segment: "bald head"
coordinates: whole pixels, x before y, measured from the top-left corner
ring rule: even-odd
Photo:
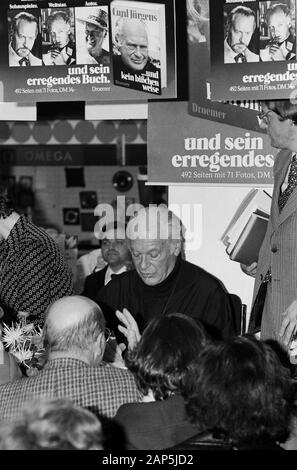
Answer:
[[[61,330],[71,328],[87,318],[95,312],[97,313],[99,317],[102,316],[102,322],[104,322],[102,313],[98,305],[87,297],[73,295],[61,298],[53,303],[49,308],[47,314],[46,323],[48,327],[52,326],[57,330]]]
[[[105,324],[104,317],[100,308],[96,303],[86,297],[74,295],[62,298],[54,302],[48,309],[45,324],[45,339],[51,351],[67,352],[74,351],[84,353],[92,348],[100,336],[104,334]]]

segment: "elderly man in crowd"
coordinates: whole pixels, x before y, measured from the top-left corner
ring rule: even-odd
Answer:
[[[78,21],[84,23],[85,33],[85,46],[77,49],[77,63],[82,64],[95,64],[110,65],[110,53],[102,47],[105,39],[108,33],[108,16],[107,12],[100,8],[99,8],[96,14],[89,15],[86,19],[82,18],[77,18]]]
[[[176,312],[180,312],[200,320],[211,329],[213,333],[217,333],[224,337],[234,334],[234,327],[227,292],[219,280],[199,267],[181,259],[182,229],[180,220],[170,211],[163,205],[144,208],[128,223],[127,230],[128,243],[135,269],[114,277],[97,295],[97,301],[101,306],[109,325],[117,335],[118,321],[114,311],[127,309],[135,319],[141,332],[152,318]],[[120,335],[118,339],[123,340]]]
[[[270,38],[266,43],[262,49],[260,49],[260,59],[263,61],[272,61],[295,60],[296,56],[296,37],[292,25],[291,13],[287,5],[282,3],[275,4],[267,10],[266,19]]]
[[[120,274],[131,268],[131,256],[127,245],[125,228],[125,224],[117,224],[111,223],[104,227],[100,235],[101,241],[102,258],[107,264],[104,268],[91,274],[86,277],[82,295],[90,298],[95,301],[98,291],[111,280],[112,276]]]
[[[45,343],[48,349],[48,357],[44,368],[37,374],[25,379],[20,379],[0,387],[0,421],[11,421],[20,416],[28,401],[44,398],[68,398],[78,405],[86,407],[104,419],[113,417],[120,405],[129,402],[136,402],[140,400],[140,395],[135,384],[133,376],[126,370],[103,364],[102,359],[108,338],[106,338],[105,321],[101,311],[97,304],[91,300],[80,296],[69,296],[58,300],[48,309],[45,325]]]
[[[9,66],[42,66],[42,60],[31,53],[38,33],[38,25],[37,18],[33,15],[27,12],[20,12],[13,18],[11,26],[11,41],[9,45]]]
[[[253,10],[244,6],[237,6],[229,13],[227,21],[227,35],[224,42],[224,63],[231,63],[258,62],[259,60],[259,56],[250,50],[249,46],[254,32],[256,28],[256,18]]]
[[[11,201],[6,197],[4,193],[0,193],[0,303],[4,311],[3,321],[9,324],[17,319],[21,311],[32,317],[29,319],[40,324],[43,323],[46,309],[52,302],[66,295],[73,294],[73,283],[72,274],[56,242],[42,229],[33,224],[26,216],[18,214],[14,209]]]
[[[114,69],[118,76],[120,76],[120,71],[127,73],[139,73],[154,72],[159,71],[152,62],[148,54],[148,48],[149,42],[147,30],[145,23],[143,21],[139,20],[124,18],[120,18],[116,24],[115,47],[119,52],[120,55],[114,55],[113,65]]]
[[[71,22],[70,17],[65,11],[56,11],[47,17],[47,27],[51,40],[52,45],[48,51],[42,55],[42,58],[44,65],[71,65],[76,63],[76,57],[75,44],[71,38]]]

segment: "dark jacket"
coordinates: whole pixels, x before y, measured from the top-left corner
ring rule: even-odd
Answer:
[[[107,264],[104,268],[87,276],[85,280],[84,287],[83,291],[81,295],[85,296],[89,298],[94,301],[96,301],[96,296],[101,288],[104,287],[105,277],[106,272],[108,267],[108,265]]]

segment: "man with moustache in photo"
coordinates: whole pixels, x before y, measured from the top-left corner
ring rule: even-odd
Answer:
[[[9,45],[9,66],[13,67],[18,66],[38,66],[42,65],[42,60],[31,53],[38,33],[38,22],[35,16],[27,12],[20,12],[12,19],[11,30],[11,41]]]
[[[234,63],[257,62],[259,61],[259,56],[250,50],[249,47],[253,34],[256,28],[256,18],[253,10],[244,6],[235,7],[229,14],[227,21],[227,35],[224,42],[224,63]]]

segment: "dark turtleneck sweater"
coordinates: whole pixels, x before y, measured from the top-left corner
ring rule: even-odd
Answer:
[[[208,327],[209,331],[225,338],[234,335],[234,328],[228,295],[222,283],[216,278],[201,268],[178,257],[174,269],[164,281],[154,286],[148,286],[140,278],[136,270],[130,271],[114,277],[109,283],[98,292],[96,299],[103,311],[109,328],[113,329],[121,342],[124,338],[117,330],[118,321],[115,315],[115,309],[122,311],[125,307],[134,316],[141,332],[152,318],[170,313],[179,312],[200,320]]]

